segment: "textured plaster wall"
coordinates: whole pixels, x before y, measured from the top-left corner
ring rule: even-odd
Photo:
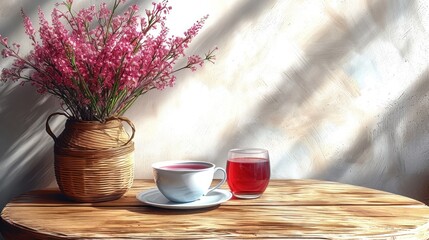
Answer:
[[[189,49],[190,53],[203,53],[213,46],[219,46],[216,65],[208,65],[194,73],[188,72],[179,73],[176,87],[160,91],[153,91],[143,96],[126,114],[136,125],[136,178],[151,178],[150,166],[153,162],[174,159],[208,160],[224,167],[228,149],[239,147],[261,147],[270,150],[273,178],[313,178],[343,182],[380,189],[412,197],[424,201],[429,197],[429,69],[429,3],[423,0],[321,1],[223,0],[209,1],[187,0],[171,2],[173,10],[168,23],[173,32],[180,33],[204,14],[211,14],[204,29]],[[13,196],[27,190],[54,183],[53,172],[53,142],[45,132],[45,120],[49,114],[60,109],[57,100],[48,96],[39,96],[32,87],[8,83],[0,83],[0,208]],[[48,13],[52,8],[51,1],[15,0],[0,0],[0,34],[20,43],[28,50],[19,14],[21,6],[35,20],[38,4]],[[57,134],[61,131],[65,119],[57,118],[51,124]],[[88,2],[75,0],[77,6],[86,6]],[[148,1],[131,1],[148,7]],[[7,66],[10,62],[1,60],[0,67]]]

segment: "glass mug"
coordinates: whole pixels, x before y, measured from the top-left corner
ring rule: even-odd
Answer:
[[[246,149],[231,149],[228,153],[228,157],[226,170],[227,174],[227,182],[231,191],[236,198],[252,199],[260,197],[268,185],[270,178],[270,164],[268,151],[264,149],[254,148],[250,148]]]

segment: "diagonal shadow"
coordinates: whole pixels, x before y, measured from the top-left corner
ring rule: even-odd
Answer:
[[[16,8],[16,13],[12,15],[8,13],[7,17],[3,17],[3,20],[0,26],[1,31],[0,34],[5,37],[6,36],[10,36],[18,30],[24,32],[22,23],[23,22],[19,8]],[[26,3],[21,6],[26,14],[28,15],[26,16],[38,15],[34,13],[36,13],[38,9],[38,6],[41,6],[43,10],[47,7],[45,7],[48,3],[44,1],[26,1],[24,2]],[[34,24],[38,23],[37,19],[30,19],[32,20]],[[5,11],[6,8],[0,10],[0,12]],[[11,8],[15,10],[11,4],[10,8]]]
[[[418,148],[427,142],[426,138],[428,130],[429,115],[421,113],[421,109],[429,109],[429,98],[428,94],[429,90],[429,69],[425,69],[427,70],[408,88],[404,92],[398,99],[391,104],[389,110],[384,113],[380,122],[373,122],[369,124],[370,130],[363,129],[356,137],[354,142],[350,144],[350,148],[335,159],[332,160],[332,164],[327,166],[310,176],[312,178],[336,181],[340,180],[363,186],[380,189],[380,186],[391,186],[386,191],[398,193],[398,189],[394,186],[388,185],[393,183],[398,182],[401,194],[421,200],[429,200],[429,194],[426,184],[421,184],[429,181],[429,174],[427,170],[429,166],[426,162],[429,158],[429,150]],[[357,162],[360,165],[366,164],[365,173],[368,177],[364,178],[355,174],[353,177],[347,175],[354,167]],[[383,155],[377,154],[377,147],[382,145],[384,150]],[[371,165],[379,167],[370,168]],[[377,161],[375,164],[369,161]],[[405,177],[406,174],[412,177]]]
[[[2,209],[5,203],[12,197],[24,191],[30,190],[38,185],[46,185],[52,181],[52,171],[53,156],[50,150],[53,145],[52,140],[48,138],[44,130],[44,121],[50,112],[54,111],[51,107],[55,105],[55,99],[38,95],[31,86],[22,87],[15,84],[2,84],[0,91],[0,153],[0,191],[2,194],[0,198],[0,209]],[[20,87],[19,91],[14,89]]]
[[[351,26],[339,33],[337,29],[331,25],[325,26],[318,34],[319,37],[308,48],[304,50],[305,57],[300,66],[294,67],[285,71],[285,76],[283,82],[277,87],[277,91],[270,96],[264,98],[269,100],[258,105],[253,115],[247,118],[257,120],[257,122],[251,122],[234,131],[219,147],[216,155],[210,160],[218,163],[222,165],[229,149],[236,147],[248,147],[243,145],[245,139],[251,138],[254,133],[261,127],[258,123],[264,124],[277,116],[286,116],[298,109],[317,92],[320,87],[324,85],[327,78],[332,73],[331,69],[333,68],[356,49],[361,49],[368,45],[379,33],[377,27],[367,21],[366,17],[362,17]],[[384,1],[372,1],[370,8],[377,9],[384,6]],[[224,136],[228,136],[231,130],[235,126],[227,127]],[[322,117],[318,119],[314,119],[314,125],[321,121]]]
[[[225,42],[231,38],[229,37],[234,35],[234,31],[242,25],[242,24],[254,22],[258,21],[259,18],[263,17],[263,13],[270,10],[277,1],[273,0],[266,0],[262,1],[258,0],[248,0],[239,2],[230,12],[224,14],[225,17],[223,17],[213,25],[215,27],[209,28],[200,34],[197,41],[195,41],[192,45],[193,50],[197,52],[205,52],[209,49],[214,47],[220,42]],[[217,27],[219,26],[226,26],[224,27]]]

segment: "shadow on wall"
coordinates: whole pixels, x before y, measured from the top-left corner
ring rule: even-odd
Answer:
[[[429,146],[429,141],[427,137],[429,133],[429,112],[426,111],[429,109],[429,69],[427,69],[415,83],[410,88],[406,89],[399,99],[392,103],[391,108],[381,117],[381,121],[371,126],[375,130],[361,131],[350,146],[348,150],[344,152],[328,166],[311,176],[313,178],[323,179],[337,181],[344,178],[351,170],[355,164],[361,165],[368,161],[376,161],[373,163],[374,168],[366,167],[365,172],[369,177],[363,178],[358,175],[354,175],[354,178],[349,178],[349,181],[355,184],[376,188],[380,188],[380,185],[389,187],[390,182],[399,182],[400,192],[384,187],[385,191],[395,192],[412,197],[425,202],[429,199],[429,193],[428,189],[429,179],[429,148],[424,146]],[[374,152],[378,151],[377,146],[383,146],[383,155],[378,158],[373,159]]]
[[[270,96],[265,96],[264,99],[254,112],[254,116],[249,116],[249,119],[254,119],[258,122],[251,122],[247,125],[242,126],[232,135],[225,133],[227,137],[217,155],[212,159],[223,159],[231,146],[243,147],[242,142],[248,138],[252,138],[253,133],[257,132],[259,126],[270,122],[274,118],[279,117],[287,118],[289,114],[293,114],[297,108],[298,109],[309,99],[325,84],[324,80],[331,74],[333,69],[339,65],[347,55],[356,50],[363,48],[379,34],[378,29],[373,25],[368,24],[363,17],[353,25],[341,32],[335,26],[329,25],[322,29],[316,34],[320,36],[312,42],[308,48],[303,50],[305,58],[298,67],[289,69],[284,72],[284,80],[277,88],[276,92]],[[317,116],[313,116],[313,125],[317,126],[324,119],[324,112],[319,112]],[[370,7],[376,9],[383,7],[386,1],[373,1]],[[288,152],[283,154],[287,156]],[[277,168],[273,165],[273,169]]]
[[[22,23],[22,19],[20,11],[20,8],[23,7],[24,12],[29,16],[34,15],[37,11],[39,5],[43,7],[45,3],[41,1],[25,1],[25,6],[19,6],[15,1],[1,1],[0,3],[1,7],[0,12],[2,16],[0,17],[2,21],[1,20],[0,27],[1,31],[0,34],[3,36],[10,36],[16,32],[17,30],[21,31],[21,24],[16,23]]]
[[[11,197],[40,185],[46,185],[52,182],[53,178],[53,140],[45,133],[45,121],[48,115],[54,111],[52,107],[56,105],[55,100],[47,97],[38,95],[32,86],[28,85],[23,87],[16,84],[8,84],[1,85],[0,92],[0,164],[0,208],[1,210]]]
[[[238,4],[229,12],[225,13],[225,17],[215,24],[216,28],[210,29],[199,36],[200,41],[192,44],[197,52],[206,51],[214,46],[216,46],[220,43],[224,42],[228,42],[233,35],[234,37],[234,31],[242,24],[250,22],[255,21],[265,13],[265,12],[270,10],[276,2],[275,0],[266,0],[262,1],[256,0],[249,0],[247,1],[242,1]]]

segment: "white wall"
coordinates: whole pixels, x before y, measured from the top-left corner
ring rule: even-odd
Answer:
[[[225,0],[207,1],[171,1],[173,11],[169,18],[169,26],[179,34],[200,17],[208,13],[210,17],[204,29],[191,47],[190,52],[203,53],[214,45],[219,47],[216,65],[208,65],[194,73],[181,72],[175,87],[161,91],[153,91],[143,96],[126,114],[136,125],[136,178],[151,178],[151,162],[173,159],[192,159],[212,161],[224,167],[228,149],[238,147],[261,147],[270,150],[273,178],[316,178],[360,185],[384,190],[426,201],[429,195],[429,112],[429,83],[429,3],[424,0],[320,1]],[[0,203],[4,204],[12,196],[32,188],[44,186],[53,181],[53,142],[45,132],[44,122],[49,114],[58,110],[58,101],[47,96],[38,96],[30,85],[23,87],[8,83],[0,85]],[[22,44],[26,43],[19,13],[21,6],[34,20],[39,3],[47,13],[52,9],[50,2],[29,0],[13,1],[0,0],[0,33]],[[56,132],[60,132],[64,119],[58,118],[52,122]],[[1,61],[1,67],[6,66],[9,62]],[[81,0],[76,3],[82,6],[85,1]],[[141,6],[148,6],[147,0]]]

